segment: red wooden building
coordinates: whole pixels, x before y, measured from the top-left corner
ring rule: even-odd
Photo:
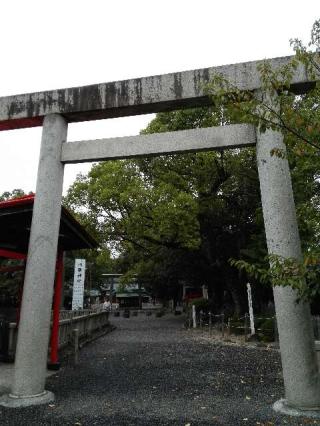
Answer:
[[[27,257],[29,239],[32,217],[34,198],[34,194],[25,196],[5,201],[0,202],[0,258],[13,259],[19,259],[23,261],[23,265],[0,267],[0,272],[13,272],[19,270],[24,270],[25,264]],[[62,206],[60,225],[57,256],[55,287],[53,301],[53,319],[50,346],[51,347],[50,362],[53,365],[58,364],[58,345],[59,315],[62,292],[63,268],[63,254],[65,251],[96,248],[98,244],[66,208]],[[23,281],[22,279],[20,295],[21,301],[23,289]],[[19,308],[17,314],[17,324],[19,321]]]

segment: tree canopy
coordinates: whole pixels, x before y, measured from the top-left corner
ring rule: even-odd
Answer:
[[[151,287],[160,295],[174,295],[181,283],[196,285],[206,284],[218,305],[232,301],[238,313],[244,310],[246,273],[229,262],[231,258],[248,262],[265,264],[266,248],[255,156],[255,150],[247,148],[226,151],[164,156],[134,160],[116,161],[95,164],[87,175],[79,176],[68,192],[65,202],[91,230],[104,248],[117,259],[115,268],[120,272],[135,273],[144,284]],[[262,132],[268,128],[280,130],[284,135],[289,154],[271,151],[270,155],[287,155],[290,163],[299,224],[303,247],[306,254],[319,247],[319,153],[320,93],[318,83],[307,94],[297,95],[290,92],[290,82],[294,71],[300,62],[305,64],[310,75],[319,73],[319,54],[314,52],[314,47],[319,48],[319,20],[313,27],[310,45],[305,48],[299,40],[291,41],[296,55],[287,66],[273,71],[266,61],[259,69],[264,96],[257,96],[250,92],[241,92],[218,74],[206,89],[212,100],[212,106],[157,114],[156,118],[141,133],[163,132],[244,122],[256,124]],[[271,288],[257,285],[255,290],[261,301],[268,300]],[[266,95],[276,100],[273,110],[265,100]]]

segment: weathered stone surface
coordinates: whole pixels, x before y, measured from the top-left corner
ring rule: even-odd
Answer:
[[[292,408],[306,410],[320,409],[320,380],[314,342],[314,338],[311,320],[310,308],[307,303],[296,303],[298,294],[290,287],[283,287],[275,286],[274,291],[274,296],[279,336],[285,391],[287,404]],[[264,133],[257,132],[257,158],[265,229],[268,249],[268,253],[288,258],[301,260],[301,248],[293,195],[290,172],[287,158],[282,158],[270,154],[272,149],[278,149],[285,153],[286,148],[281,133],[269,130]]]
[[[53,113],[62,114],[68,122],[76,122],[157,112],[176,109],[183,107],[201,106],[209,103],[209,99],[204,93],[204,85],[209,82],[215,73],[221,73],[241,89],[254,90],[260,88],[260,81],[256,66],[263,61],[252,61],[243,63],[154,76],[100,84],[12,96],[0,98],[0,130],[40,126],[45,115]],[[303,67],[299,67],[293,77],[293,85],[297,91],[304,89],[306,84],[310,83]],[[269,60],[275,68],[287,63],[291,57],[282,57]]]
[[[90,161],[97,161],[145,156],[161,155],[171,153],[178,153],[242,147],[256,144],[256,134],[254,126],[243,124],[179,131],[127,137],[73,142],[63,144],[61,160],[65,163],[76,163]]]
[[[37,181],[36,194],[34,204],[24,285],[15,362],[15,372],[11,394],[23,400],[34,401],[31,397],[43,394],[46,374],[46,370],[53,289],[56,265],[56,256],[60,222],[62,190],[64,167],[60,160],[61,147],[67,136],[67,125],[63,117],[56,114],[45,117],[44,122]]]
[[[305,410],[297,408],[294,408],[287,405],[287,401],[284,399],[282,399],[274,403],[273,408],[275,412],[294,417],[300,417],[309,418],[320,419],[320,411],[319,409],[311,410]]]
[[[19,408],[48,404],[54,402],[54,394],[48,391],[44,391],[42,394],[22,397],[16,397],[12,395],[5,395],[0,398],[0,405],[4,407],[13,408]]]

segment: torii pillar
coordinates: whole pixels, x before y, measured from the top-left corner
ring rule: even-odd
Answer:
[[[320,383],[318,366],[316,356],[310,309],[309,304],[303,302],[297,303],[297,292],[290,287],[275,286],[274,291],[274,297],[278,329],[285,390],[285,399],[277,401],[274,405],[275,410],[285,414],[294,415],[303,415],[320,418]],[[257,157],[265,230],[269,254],[279,255],[285,258],[302,259],[301,248],[291,181],[291,177],[287,158],[281,158],[276,155],[271,156],[271,150],[275,148],[286,154],[286,149],[281,132],[268,130],[264,133],[257,132]]]
[[[48,347],[50,332],[51,309],[53,293],[53,287],[56,265],[57,248],[60,222],[64,166],[61,162],[61,150],[67,136],[67,124],[64,118],[58,114],[51,114],[44,117],[36,190],[31,228],[22,302],[15,363],[15,371],[12,389],[10,394],[6,396],[6,401],[2,401],[2,405],[13,407],[20,407],[51,402],[55,398],[52,393],[44,390],[45,384]]]

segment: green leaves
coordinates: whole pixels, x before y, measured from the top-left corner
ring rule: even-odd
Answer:
[[[7,191],[1,194],[0,195],[0,201],[3,201],[11,199],[18,198],[22,196],[26,195],[24,191],[21,189],[15,189],[10,192],[11,191]]]
[[[220,124],[233,123],[250,123],[258,127],[260,131],[264,132],[268,129],[281,131],[284,135],[287,145],[290,149],[298,142],[320,149],[319,134],[320,128],[319,124],[320,94],[319,83],[312,87],[308,93],[298,96],[290,91],[292,79],[299,65],[303,65],[308,75],[313,79],[320,79],[320,48],[319,44],[320,34],[320,20],[314,23],[311,34],[311,40],[308,45],[309,49],[303,45],[301,41],[297,39],[291,40],[291,44],[295,52],[295,56],[286,64],[276,69],[272,67],[270,61],[262,61],[257,67],[261,83],[261,89],[259,94],[241,90],[221,75],[217,74],[206,88],[206,93],[210,96],[215,107],[223,117]]]
[[[312,78],[320,78],[320,19],[313,24],[310,43],[305,47],[299,39],[292,40],[291,43],[296,55],[285,65],[277,69],[272,68],[271,62],[264,61],[259,64],[258,68],[261,84],[261,91],[255,94],[241,90],[232,84],[221,75],[216,75],[206,89],[216,108],[223,113],[225,123],[250,123],[258,127],[261,133],[270,129],[282,132],[288,149],[288,153],[278,149],[271,150],[270,154],[282,158],[288,157],[291,168],[293,181],[293,187],[297,204],[297,212],[303,248],[308,255],[318,248],[320,234],[319,230],[320,216],[319,190],[320,148],[320,89],[318,83],[305,94],[297,96],[290,91],[292,78],[298,67],[303,65],[308,75]],[[311,299],[314,295],[319,293],[319,287],[315,278],[317,267],[311,268],[304,263],[297,262],[292,259],[282,259],[275,256],[271,256],[261,260],[254,250],[255,245],[261,249],[261,240],[254,236],[248,246],[241,250],[241,257],[251,261],[239,260],[232,260],[230,264],[251,276],[257,281],[274,285],[289,285],[297,290],[300,298]],[[258,218],[258,209],[255,216]]]
[[[218,286],[217,275],[223,273],[219,265],[225,265],[228,258],[239,253],[239,248],[244,248],[251,234],[261,230],[261,223],[257,226],[254,219],[255,210],[259,204],[259,192],[254,151],[249,149],[222,152],[211,152],[183,155],[172,155],[128,161],[107,162],[95,165],[87,176],[80,176],[69,191],[65,201],[72,208],[77,211],[78,217],[92,229],[102,245],[110,249],[114,256],[118,256],[123,273],[129,271],[139,274],[140,279],[164,286],[175,286],[180,280],[195,286],[205,283]],[[158,114],[145,131],[168,131],[200,126],[219,125],[223,116],[214,108],[210,107]]]
[[[263,259],[263,263],[257,264],[251,264],[245,261],[241,260],[230,259],[230,264],[240,270],[244,271],[251,277],[264,284],[270,284],[273,286],[288,286],[297,291],[297,302],[304,301],[311,302],[315,297],[320,295],[320,256],[319,252],[308,253],[302,262],[292,258],[286,258],[274,254],[267,256]]]
[[[192,195],[185,191],[180,191],[180,183],[178,188],[170,182],[170,177],[167,176],[163,179],[146,175],[147,170],[141,171],[137,163],[128,161],[118,161],[98,164],[94,166],[87,177],[80,177],[69,191],[66,200],[68,206],[78,211],[81,217],[81,209],[85,212],[83,218],[99,231],[100,238],[121,252],[128,242],[152,249],[152,246],[165,245],[175,245],[179,247],[197,247],[199,243],[198,232],[198,225],[195,219],[197,212],[197,207]]]

